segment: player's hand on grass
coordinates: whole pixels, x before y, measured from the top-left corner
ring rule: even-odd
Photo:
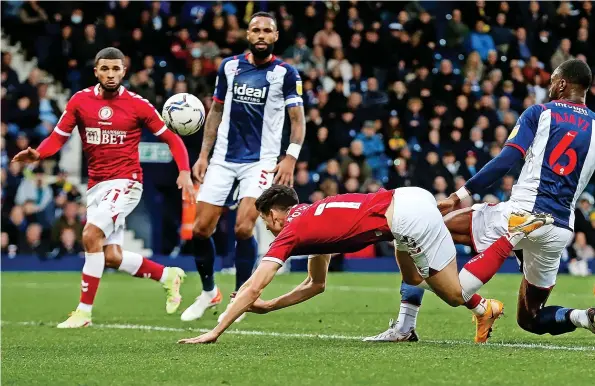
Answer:
[[[182,189],[183,193],[183,198],[188,200],[191,202],[195,202],[196,200],[194,186],[192,181],[191,176],[189,171],[180,171],[177,182],[178,189]]]
[[[259,298],[253,303],[247,311],[248,312],[259,314],[264,314],[269,313],[270,309],[268,301],[263,300]]]
[[[192,173],[193,177],[197,180],[199,184],[203,184],[204,180],[204,179],[208,165],[208,161],[206,158],[200,157],[199,158],[193,166],[192,169]]]
[[[293,187],[294,176],[294,172],[296,161],[296,159],[291,156],[286,156],[282,161],[278,163],[272,171],[268,171],[268,173],[276,173],[273,182],[275,184],[279,184],[288,186]]]
[[[197,337],[184,339],[179,340],[178,343],[183,344],[203,344],[214,343],[218,340],[219,335],[218,335],[212,331],[211,331]]]
[[[456,195],[457,194],[451,194],[449,197],[443,200],[438,201],[438,208],[443,216],[444,216],[453,211],[459,203],[460,201]]]
[[[40,158],[39,152],[36,150],[30,147],[29,147],[25,150],[21,151],[17,154],[16,154],[12,160],[12,162],[32,163],[38,161]]]

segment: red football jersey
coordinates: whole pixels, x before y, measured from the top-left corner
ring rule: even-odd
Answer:
[[[83,150],[87,157],[88,161],[89,188],[100,182],[116,179],[129,179],[142,182],[142,170],[140,164],[138,147],[141,136],[141,127],[146,126],[154,135],[159,136],[167,130],[164,122],[150,102],[120,86],[118,93],[113,98],[103,99],[99,91],[99,85],[79,91],[72,96],[54,130],[59,134],[65,136],[70,136],[74,128],[78,127],[83,145]]]
[[[394,236],[388,226],[385,214],[392,201],[394,190],[383,190],[376,193],[366,194],[346,194],[329,197],[310,205],[304,204],[297,205],[288,212],[287,222],[280,234],[275,238],[263,260],[273,261],[283,264],[290,256],[299,255],[354,252],[374,243],[393,240]]]

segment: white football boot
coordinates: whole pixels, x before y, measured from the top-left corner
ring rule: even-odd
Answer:
[[[196,298],[195,302],[182,313],[181,318],[182,321],[191,321],[199,319],[203,316],[207,309],[211,308],[221,303],[222,299],[222,295],[218,287],[215,296],[209,296],[209,294],[204,291]]]
[[[417,342],[419,339],[414,328],[405,333],[399,331],[396,327],[396,323],[392,318],[389,323],[389,328],[385,331],[375,336],[367,337],[362,340],[368,342]]]

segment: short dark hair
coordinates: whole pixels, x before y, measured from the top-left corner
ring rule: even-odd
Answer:
[[[262,193],[255,203],[257,210],[262,213],[268,213],[273,208],[283,210],[285,210],[299,203],[299,200],[296,192],[293,188],[283,185],[273,185]]]
[[[592,74],[591,70],[587,64],[580,60],[575,59],[571,59],[564,62],[558,67],[561,77],[569,83],[578,85],[585,89],[591,88],[592,80]]]
[[[252,15],[250,19],[251,22],[255,17],[266,17],[272,19],[276,26],[278,25],[277,22],[276,18],[273,15],[273,14],[266,12],[264,12],[260,11],[262,12],[257,12]]]
[[[98,52],[95,57],[95,65],[97,65],[98,61],[102,59],[115,60],[119,59],[123,61],[124,62],[125,57],[121,50],[117,48],[113,47],[106,47]]]

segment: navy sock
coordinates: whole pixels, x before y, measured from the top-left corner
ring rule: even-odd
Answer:
[[[400,289],[401,298],[401,302],[412,304],[417,306],[421,305],[424,293],[424,289],[414,286],[402,282]]]
[[[533,323],[536,334],[543,334],[548,333],[552,335],[559,335],[574,331],[576,327],[570,320],[570,313],[572,309],[556,306],[548,306],[539,310]]]
[[[258,249],[256,240],[254,236],[244,240],[237,240],[236,245],[235,256],[236,278],[236,291],[246,282],[251,275],[257,258]]]
[[[215,245],[211,236],[207,239],[201,239],[196,237],[193,239],[194,245],[194,255],[196,267],[201,279],[203,291],[209,291],[213,290],[215,285],[214,278]]]

